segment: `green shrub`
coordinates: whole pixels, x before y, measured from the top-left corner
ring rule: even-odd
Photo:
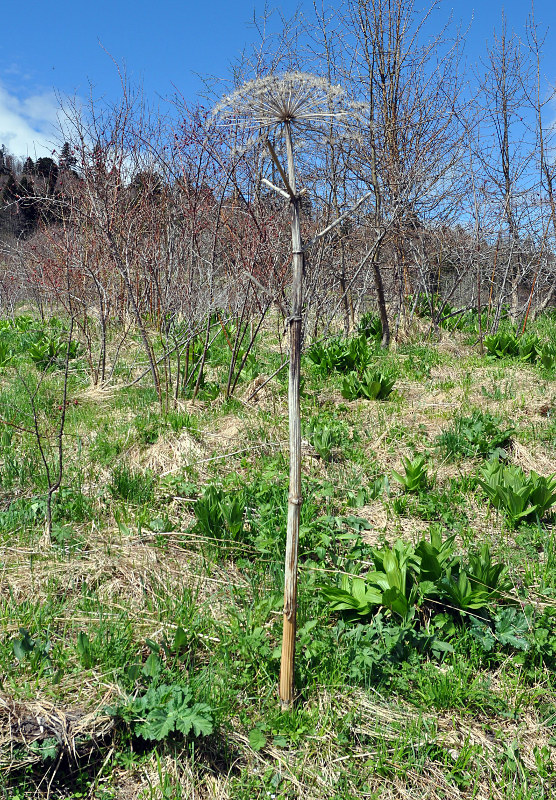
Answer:
[[[65,520],[73,522],[81,522],[92,518],[93,514],[93,508],[90,499],[84,495],[79,487],[61,487],[55,496],[53,512],[53,518],[56,520]]]
[[[213,730],[211,707],[203,703],[192,703],[193,695],[188,686],[159,684],[150,686],[145,693],[128,697],[126,701],[109,709],[111,715],[121,719],[130,725],[134,735],[149,741],[161,741],[173,734],[181,734],[186,737],[192,735],[196,737],[210,735]]]
[[[330,418],[314,417],[304,425],[304,433],[307,438],[321,458],[326,461],[330,461],[334,454],[341,454],[344,446],[349,440],[349,432],[346,424]]]
[[[534,363],[539,362],[547,369],[551,369],[556,362],[556,346],[552,341],[544,342],[534,333],[519,336],[512,331],[503,330],[484,337],[484,345],[489,355],[495,358],[511,357],[518,358],[525,363]]]
[[[511,331],[503,331],[505,330],[488,335],[483,338],[483,344],[489,355],[496,358],[503,358],[508,356],[516,358],[519,354],[519,341],[516,335]]]
[[[12,346],[6,339],[0,338],[0,368],[7,366],[12,360],[14,356],[14,352]]]
[[[250,382],[256,379],[260,373],[260,362],[256,355],[250,351],[246,357],[239,378],[244,382]],[[243,361],[245,355],[244,351],[240,350],[237,356],[236,365],[235,369],[236,373],[240,365]]]
[[[474,331],[478,328],[478,315],[476,311],[472,309],[456,309],[448,303],[443,306],[441,319],[439,321],[439,326],[446,330],[453,331],[457,330]]]
[[[340,578],[340,587],[321,586],[325,598],[329,601],[332,610],[348,612],[348,618],[353,619],[367,616],[380,606],[384,606],[392,613],[405,619],[417,601],[419,594],[421,559],[413,545],[398,539],[392,548],[371,549],[375,568],[364,577],[352,577],[344,573]],[[434,579],[438,580],[444,573],[443,567],[453,552],[453,538],[444,543],[435,538],[435,545],[429,545],[424,555],[423,573],[427,589],[431,583],[433,560],[435,566]]]
[[[67,356],[70,360],[74,360],[81,354],[82,350],[81,345],[75,340],[68,341],[64,337],[57,334],[50,335],[44,332],[40,332],[30,337],[28,344],[28,353],[35,366],[42,371],[50,369],[64,369]]]
[[[375,351],[374,347],[370,347],[366,335],[360,335],[349,339],[340,337],[323,342],[318,341],[313,343],[308,349],[307,358],[313,365],[317,372],[326,376],[333,371],[344,372],[357,371],[361,372],[366,368]]]
[[[195,529],[210,540],[222,541],[226,543],[238,542],[243,540],[245,531],[244,523],[245,513],[245,494],[243,490],[226,490],[220,486],[208,485],[201,496],[196,501],[193,508],[196,519]]]
[[[532,363],[536,362],[538,356],[542,349],[542,346],[538,337],[534,334],[530,334],[528,335],[522,335],[518,340],[518,355],[520,360],[526,363]]]
[[[377,339],[381,339],[383,333],[381,320],[377,315],[372,312],[367,312],[362,315],[358,325],[358,334],[368,338]]]
[[[17,315],[11,322],[14,329],[20,332],[25,332],[31,329],[36,323],[35,319],[29,315]]]
[[[199,387],[199,391],[197,396],[198,400],[209,401],[216,399],[220,392],[220,385],[216,382],[210,381],[206,381],[203,375]],[[186,388],[183,394],[184,397],[189,398],[193,396],[195,381],[191,381]]]
[[[542,366],[546,369],[552,369],[556,364],[556,342],[547,342],[540,347],[539,358]]]
[[[416,546],[398,539],[391,548],[371,549],[375,568],[362,577],[342,573],[338,586],[321,586],[323,595],[330,605],[331,610],[344,612],[347,618],[352,621],[372,615],[381,607],[391,615],[407,620],[413,617],[417,608],[429,602],[428,613],[432,616],[447,614],[446,620],[459,612],[467,619],[470,612],[489,621],[496,610],[496,604],[510,587],[506,577],[507,568],[502,563],[493,563],[488,545],[484,543],[479,550],[470,554],[466,566],[455,553],[454,535],[443,541],[440,532],[433,530],[429,541],[423,540]]]
[[[501,598],[501,592],[505,591],[510,588],[510,584],[505,579],[507,568],[501,563],[493,564],[489,547],[485,542],[478,551],[469,555],[468,564],[464,570],[453,569],[457,564],[452,565],[448,573],[442,576],[436,585],[431,591],[429,596],[436,596],[463,612],[471,611],[486,614],[494,611],[494,602]]]

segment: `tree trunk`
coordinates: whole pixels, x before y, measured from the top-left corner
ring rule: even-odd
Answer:
[[[390,330],[383,283],[381,274],[377,258],[377,254],[373,254],[372,265],[373,275],[377,297],[377,301],[382,328],[382,332],[381,347],[388,348],[390,344]]]

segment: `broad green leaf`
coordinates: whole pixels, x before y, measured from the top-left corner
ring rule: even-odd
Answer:
[[[398,588],[394,587],[383,593],[382,601],[384,606],[385,606],[403,618],[405,618],[409,611],[409,605],[405,596],[400,592]]]
[[[163,706],[151,710],[147,716],[147,720],[135,725],[135,732],[144,739],[152,741],[160,741],[170,734],[174,730],[176,717],[176,712],[169,712],[167,708]]]
[[[386,591],[390,588],[390,584],[386,575],[385,572],[373,571],[368,573],[367,572],[366,580],[368,584],[379,587],[382,591]]]
[[[211,709],[205,704],[196,703],[190,708],[181,707],[176,719],[175,724],[176,729],[187,736],[193,727],[195,736],[204,735],[209,735],[214,731],[210,714]]]
[[[35,646],[35,642],[31,637],[28,630],[24,628],[20,628],[21,639],[14,639],[12,645],[14,654],[19,661],[23,660],[25,656],[32,652]]]
[[[175,651],[180,651],[186,647],[189,643],[189,635],[185,632],[181,626],[178,626],[175,633],[174,638],[173,647]]]
[[[366,585],[364,580],[360,578],[356,577],[352,579],[352,593],[355,598],[359,604],[363,604],[365,601],[366,589]]]
[[[525,615],[521,609],[513,608],[505,608],[496,616],[495,625],[495,631],[499,640],[502,645],[509,645],[519,650],[526,651],[530,648],[528,640],[523,637],[529,630],[529,624]]]
[[[159,657],[155,653],[151,653],[147,659],[144,665],[142,671],[146,678],[147,677],[153,679],[157,678],[159,676],[161,669],[161,663]]]
[[[261,750],[265,747],[267,743],[267,739],[263,732],[262,732],[260,728],[256,727],[250,731],[249,736],[249,743],[252,749],[257,752]]]

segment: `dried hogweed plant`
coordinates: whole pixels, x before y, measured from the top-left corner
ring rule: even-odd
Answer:
[[[281,75],[272,75],[247,82],[222,100],[214,109],[213,114],[218,117],[225,123],[236,122],[253,128],[258,127],[266,129],[286,123],[306,126],[335,118],[340,119],[348,116],[345,108],[346,98],[345,91],[339,86],[334,86],[324,79],[311,74],[298,72],[289,72]]]
[[[263,138],[284,185],[282,189],[263,178],[264,183],[289,201],[291,210],[292,257],[291,309],[288,321],[290,354],[288,392],[289,438],[289,455],[290,461],[286,551],[282,650],[280,680],[280,701],[283,709],[291,708],[294,700],[294,673],[297,597],[297,571],[301,493],[300,365],[302,330],[303,266],[307,247],[302,244],[300,221],[302,191],[297,190],[292,128],[325,136],[330,136],[333,120],[342,122],[348,118],[346,94],[341,87],[332,85],[320,77],[306,73],[290,72],[280,75],[272,75],[247,82],[222,100],[215,108],[213,113],[223,124],[241,126],[253,131],[249,144],[253,146]],[[282,132],[285,144],[286,170],[282,165],[269,138],[270,131]],[[345,214],[311,240],[310,245],[323,236],[344,218]]]

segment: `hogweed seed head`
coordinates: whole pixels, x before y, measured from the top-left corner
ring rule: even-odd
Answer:
[[[308,125],[334,119],[340,119],[346,115],[345,105],[346,97],[344,90],[339,86],[332,85],[323,78],[308,73],[296,72],[288,72],[281,75],[270,75],[266,77],[249,81],[226,97],[214,108],[213,115],[219,118],[223,125],[237,123],[251,127],[262,128],[271,128],[286,123],[294,125]]]

